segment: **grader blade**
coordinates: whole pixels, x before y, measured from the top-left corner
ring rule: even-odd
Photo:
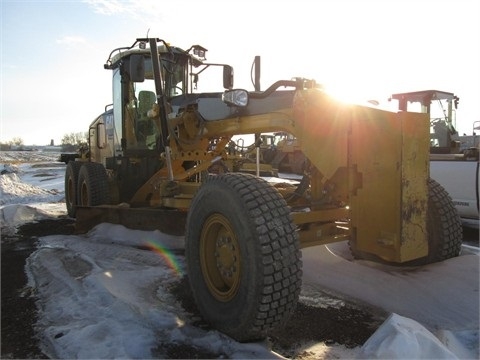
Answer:
[[[107,205],[101,206],[78,206],[76,211],[75,234],[81,234],[87,232],[100,223],[109,223],[125,225],[126,228],[150,231],[157,230],[172,235],[184,235],[187,212],[172,209],[156,208],[129,208]]]

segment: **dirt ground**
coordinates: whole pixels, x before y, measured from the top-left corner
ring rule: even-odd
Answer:
[[[72,219],[60,219],[58,220],[47,220],[37,223],[29,223],[22,226],[18,229],[17,233],[12,235],[2,228],[1,247],[1,359],[47,359],[38,346],[38,340],[35,335],[34,328],[37,317],[37,311],[35,303],[35,298],[25,291],[27,280],[25,272],[25,262],[28,256],[34,251],[36,239],[42,236],[60,234],[72,234],[74,229]]]
[[[35,298],[25,290],[27,281],[24,269],[26,259],[35,249],[36,239],[41,236],[73,233],[74,225],[71,219],[64,218],[56,220],[47,220],[36,223],[25,224],[13,235],[5,234],[2,230],[1,249],[1,359],[43,359],[48,358],[39,348],[34,329],[37,317]],[[376,309],[350,302],[333,294],[325,292],[320,294],[324,298],[341,301],[342,305],[318,307],[300,301],[294,314],[285,328],[272,333],[268,341],[274,351],[288,358],[297,359],[308,357],[309,353],[302,349],[302,344],[314,343],[339,344],[352,348],[363,344],[375,331],[388,315]],[[228,358],[225,354],[208,353],[204,350],[176,344],[159,343],[152,354],[167,354],[170,359],[198,358]],[[197,311],[188,284],[188,278],[185,277],[171,289],[172,292],[187,311],[194,314],[195,325],[208,330],[208,324],[203,321]]]

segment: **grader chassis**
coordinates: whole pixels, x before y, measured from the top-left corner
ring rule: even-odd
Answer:
[[[428,167],[429,145],[429,119],[423,114],[404,112],[394,113],[366,107],[342,104],[329,97],[313,81],[299,78],[278,81],[264,91],[249,91],[233,88],[233,69],[227,65],[206,63],[204,47],[194,46],[186,51],[169,45],[163,40],[151,38],[135,40],[134,45],[113,50],[104,66],[113,72],[113,106],[92,122],[89,131],[89,155],[68,163],[65,178],[67,208],[69,215],[77,218],[77,231],[82,232],[99,222],[108,221],[144,229],[156,228],[166,232],[184,234],[187,271],[194,298],[201,313],[214,327],[239,341],[263,339],[271,329],[284,325],[295,308],[301,288],[302,271],[301,248],[347,240],[355,256],[372,258],[397,264],[426,263],[443,260],[459,254],[462,238],[460,221],[451,200],[441,186],[429,179]],[[272,184],[254,175],[234,172],[229,164],[242,159],[228,150],[233,136],[279,131],[289,133],[301,140],[302,150],[308,160],[302,181],[296,186],[286,183]],[[199,80],[211,68],[223,69],[223,91],[214,93],[195,93]]]

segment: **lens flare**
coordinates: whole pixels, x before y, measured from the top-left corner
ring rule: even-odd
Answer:
[[[159,243],[155,241],[152,240],[147,242],[146,247],[161,256],[165,261],[168,267],[173,270],[176,275],[180,277],[181,275],[182,277],[182,271],[178,262],[171,250],[167,249]]]

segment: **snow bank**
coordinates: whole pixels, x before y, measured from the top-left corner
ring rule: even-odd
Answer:
[[[393,313],[389,317],[366,342],[362,347],[357,356],[358,359],[456,359],[457,357],[437,338],[423,326],[417,322],[411,319],[403,317],[397,314]]]

